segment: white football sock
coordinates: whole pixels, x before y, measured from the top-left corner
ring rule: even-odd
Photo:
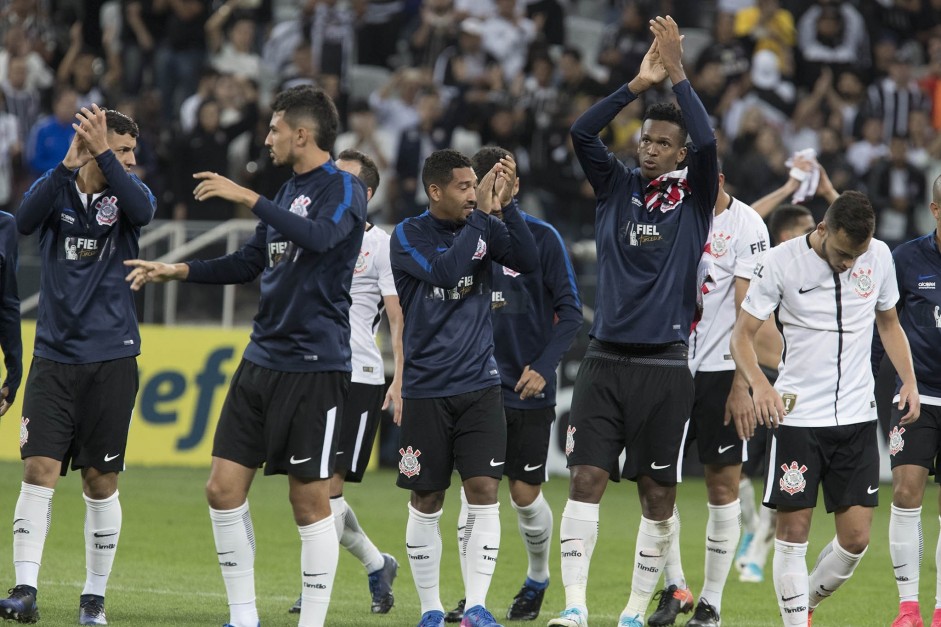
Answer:
[[[580,502],[569,499],[564,509],[560,525],[561,568],[562,582],[565,590],[566,608],[579,608],[587,613],[586,591],[591,557],[598,535],[600,505]]]
[[[744,557],[745,563],[754,563],[763,569],[767,560],[767,556],[774,541],[777,514],[776,510],[762,506],[758,508],[758,521],[754,536]]]
[[[465,532],[466,578],[465,591],[466,609],[479,605],[486,607],[486,598],[496,565],[501,537],[501,530],[499,514],[499,503],[488,505],[468,505],[468,517]]]
[[[94,500],[83,494],[86,505],[86,513],[84,529],[86,553],[86,581],[82,594],[90,594],[104,597],[108,580],[114,560],[122,524],[122,511],[119,499],[119,494],[117,490],[111,497],[100,500]]]
[[[408,509],[409,514],[406,530],[406,546],[412,574],[421,604],[421,614],[433,610],[444,611],[440,599],[440,567],[442,547],[439,525],[442,510],[431,514],[423,514],[409,504]]]
[[[891,511],[889,527],[889,550],[901,602],[912,601],[918,602],[919,580],[920,565],[923,557],[923,534],[921,522],[921,507],[910,509],[901,508],[891,505]]]
[[[339,552],[339,543],[337,538],[334,517],[333,516],[305,526],[298,526],[301,543],[302,599],[299,627],[322,627],[325,623],[337,567]]]
[[[673,516],[676,521],[675,529],[672,542],[671,542],[663,568],[665,587],[675,585],[678,589],[683,590],[687,589],[687,584],[681,561],[680,539],[681,529],[681,519],[678,507],[674,504]]]
[[[468,515],[468,504],[463,486],[460,489],[460,500],[461,504],[459,514],[457,528],[457,537],[458,551],[462,580],[465,590],[467,584],[466,561],[465,545],[464,538]]]
[[[739,485],[739,498],[741,510],[742,531],[746,533],[755,533],[758,522],[758,514],[756,508],[755,494],[752,482],[749,477],[742,476]]]
[[[511,500],[511,504],[517,513],[519,531],[526,549],[528,558],[528,566],[527,577],[536,582],[547,582],[549,578],[549,560],[550,544],[553,528],[553,514],[541,491],[536,499],[528,506],[519,506]]]
[[[341,538],[344,531],[345,520],[345,516],[348,506],[344,497],[341,495],[337,497],[331,497],[329,502],[335,525],[336,534],[338,538]]]
[[[643,618],[658,583],[676,528],[676,520],[675,515],[664,521],[653,521],[642,516],[637,536],[630,596],[627,605],[620,615],[629,617],[638,616]]]
[[[740,500],[724,505],[716,505],[708,504],[709,514],[706,531],[705,580],[702,590],[701,596],[720,613],[724,587],[732,564],[741,534],[740,521],[741,512]]]
[[[384,560],[383,556],[359,525],[358,519],[349,504],[344,502],[344,512],[342,516],[343,531],[339,541],[341,546],[345,548],[362,563],[367,573],[372,573],[384,567]]]
[[[792,543],[781,540],[775,539],[774,543],[775,549],[773,560],[773,580],[778,603],[785,626],[790,627],[806,627],[808,618],[808,576],[806,558],[808,543]]]
[[[53,489],[30,484],[23,482],[15,507],[13,529],[13,556],[16,579],[16,585],[25,585],[36,588],[45,540],[51,523],[51,513]]]
[[[255,600],[254,569],[255,543],[253,526],[248,501],[233,510],[217,510],[210,508],[210,516],[218,559],[225,584],[230,611],[229,623],[235,627],[256,627],[258,623],[258,615]]]
[[[853,554],[841,548],[835,536],[831,543],[823,548],[809,576],[809,608],[814,609],[825,598],[830,596],[851,577],[855,569],[865,553],[866,549],[858,554]]]

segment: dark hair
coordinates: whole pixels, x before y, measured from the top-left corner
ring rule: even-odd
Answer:
[[[359,150],[348,149],[341,152],[336,159],[340,160],[355,161],[360,164],[360,172],[358,176],[365,184],[375,194],[380,182],[380,177],[378,169],[373,159]]]
[[[573,46],[565,46],[562,51],[561,56],[568,56],[573,58],[576,62],[581,63],[583,58],[582,53],[579,49]]]
[[[133,119],[126,115],[118,111],[111,109],[105,109],[106,117],[106,123],[108,131],[121,135],[129,135],[133,138],[139,137],[139,127]]]
[[[768,218],[768,227],[772,245],[776,245],[781,242],[781,235],[783,231],[794,228],[798,221],[805,216],[812,216],[812,213],[805,207],[792,204],[781,204],[772,211]]]
[[[513,156],[511,152],[498,146],[483,146],[471,159],[472,167],[478,180],[482,179],[504,156],[509,155]]]
[[[680,143],[685,144],[687,136],[687,128],[681,110],[674,103],[655,103],[647,108],[643,118],[644,123],[648,120],[659,120],[669,122],[678,126],[681,134],[680,139]]]
[[[857,191],[851,190],[842,193],[830,206],[823,217],[829,232],[843,231],[854,244],[861,244],[873,235],[875,226],[875,215],[869,199],[863,194]]]
[[[322,89],[308,85],[304,85],[287,89],[277,94],[271,106],[272,110],[277,113],[283,113],[284,120],[293,128],[298,128],[305,117],[316,124],[315,139],[318,148],[324,151],[330,151],[333,147],[338,133],[339,119],[336,107],[332,100]]]
[[[442,149],[434,152],[425,160],[422,171],[422,182],[426,192],[432,184],[442,187],[448,186],[453,177],[453,170],[472,166],[471,162],[464,154],[452,149]]]

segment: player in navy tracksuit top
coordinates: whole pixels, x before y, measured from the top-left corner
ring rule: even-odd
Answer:
[[[266,474],[289,474],[289,495],[301,539],[302,602],[299,625],[324,625],[340,549],[329,503],[329,480],[332,475],[344,399],[350,385],[351,361],[349,313],[353,268],[361,249],[366,217],[365,185],[358,178],[336,168],[328,152],[337,137],[338,117],[334,104],[322,90],[307,86],[288,89],[275,97],[267,144],[275,164],[291,165],[295,173],[271,201],[212,172],[197,173],[196,200],[218,197],[250,206],[260,221],[254,234],[239,251],[221,258],[170,265],[137,260],[129,278],[133,288],[147,282],[179,279],[207,283],[243,283],[261,275],[261,296],[250,342],[233,377],[214,438],[212,467],[207,490],[216,548],[226,586],[232,627],[255,627],[258,622],[253,579],[254,540],[247,498],[256,469],[264,463]]]
[[[896,395],[893,399],[889,438],[889,449],[893,478],[893,498],[889,529],[890,551],[901,602],[897,624],[916,624],[901,621],[908,617],[920,616],[918,600],[920,561],[923,542],[921,511],[927,476],[934,473],[936,483],[941,483],[936,461],[941,453],[941,176],[933,184],[930,208],[937,225],[934,232],[898,246],[893,252],[900,298],[897,305],[899,319],[910,346],[921,403],[921,415],[917,422],[902,426],[900,422],[904,411],[898,408],[901,380],[897,378]],[[876,370],[885,351],[877,333],[873,355]],[[935,608],[931,625],[941,623],[941,609]]]
[[[22,379],[22,352],[20,308],[16,275],[18,260],[18,235],[14,215],[0,211],[0,348],[3,352],[6,374],[0,389],[0,417],[6,413],[14,401]]]
[[[562,578],[566,589],[566,610],[549,625],[581,627],[587,623],[586,589],[588,568],[597,532],[599,504],[609,478],[617,480],[617,459],[622,448],[628,449],[624,475],[638,483],[643,516],[638,532],[630,599],[620,618],[622,626],[642,625],[645,611],[656,586],[677,521],[673,514],[676,484],[680,480],[683,443],[693,400],[693,382],[687,366],[687,344],[700,286],[697,269],[703,253],[718,188],[716,144],[705,109],[691,87],[682,68],[679,31],[673,19],[660,17],[650,22],[655,39],[634,80],[585,112],[571,128],[574,150],[597,196],[596,235],[599,274],[592,339],[576,379],[566,443],[571,478],[568,500],[561,523]],[[655,104],[646,112],[638,148],[639,168],[627,169],[604,145],[598,135],[642,91],[670,76],[679,106]],[[689,168],[677,169],[685,159]],[[687,148],[687,128],[691,147]]]
[[[582,324],[582,312],[573,269],[561,237],[550,224],[521,212],[524,221],[532,233],[538,250],[539,267],[534,272],[523,274],[498,263],[492,264],[492,297],[494,353],[500,373],[507,428],[507,449],[504,473],[509,479],[511,503],[517,513],[519,529],[528,555],[527,578],[506,614],[510,620],[533,620],[538,616],[549,580],[548,561],[553,523],[552,511],[541,492],[541,485],[547,478],[546,461],[555,413],[556,369]],[[480,148],[471,160],[477,178],[481,180],[508,151],[495,145]],[[462,492],[462,508],[458,520],[458,544],[462,546],[467,514],[467,503]],[[464,601],[446,616],[447,622],[459,622],[463,612]],[[519,191],[518,178],[513,195]],[[493,215],[503,216],[495,207]]]
[[[463,546],[466,557],[465,595],[468,608],[462,620],[472,627],[497,624],[485,607],[486,595],[495,566],[500,534],[497,493],[505,462],[506,434],[498,369],[494,360],[491,315],[491,262],[497,261],[519,272],[534,272],[539,265],[534,241],[512,197],[516,164],[507,156],[475,187],[476,177],[467,158],[454,150],[435,151],[424,163],[422,178],[430,203],[429,211],[398,224],[391,241],[391,263],[405,318],[403,406],[398,486],[412,490],[405,543],[422,607],[421,627],[443,625],[444,615],[439,593],[441,546],[439,523],[444,497],[453,467],[457,466],[469,504],[468,527]],[[495,201],[504,207],[504,222],[489,214]]]
[[[136,356],[140,353],[140,338],[133,296],[123,283],[126,271],[121,263],[138,255],[139,230],[153,218],[156,202],[148,188],[131,172],[139,127],[126,115],[93,107],[77,115],[76,134],[63,161],[36,181],[24,197],[15,218],[23,235],[38,231],[42,263],[41,293],[34,354],[26,386],[20,434],[21,456],[24,460],[24,480],[16,507],[13,548],[16,583],[8,599],[0,600],[0,616],[28,623],[37,618],[36,587],[44,540],[48,531],[52,497],[59,475],[80,468],[86,509],[85,532],[87,579],[80,600],[80,624],[105,624],[104,595],[119,538],[122,518],[117,488],[118,472],[122,472],[129,425],[138,387]]]

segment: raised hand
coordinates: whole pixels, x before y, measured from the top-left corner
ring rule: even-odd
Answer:
[[[506,154],[497,165],[501,168],[497,171],[494,186],[494,190],[501,207],[505,207],[512,201],[516,187],[517,175],[517,167],[512,155]]]
[[[476,190],[477,209],[489,215],[492,211],[497,201],[494,190],[497,174],[497,169],[501,166],[497,164],[478,182]]]
[[[192,177],[200,181],[196,186],[193,193],[196,200],[201,201],[216,197],[249,206],[253,206],[260,196],[248,189],[238,185],[229,179],[214,172],[203,171],[194,174]]]
[[[97,157],[110,149],[107,139],[107,125],[106,110],[100,108],[95,104],[91,104],[91,110],[84,106],[76,116],[79,123],[71,124],[77,136],[80,136],[88,150],[92,155]]]
[[[87,148],[81,135],[76,132],[73,138],[66,155],[61,162],[70,170],[75,170],[80,168],[90,161],[93,157]]]
[[[682,68],[682,37],[679,32],[678,26],[671,16],[660,17],[650,20],[650,30],[654,34],[658,49],[659,55],[666,72],[674,83],[681,77],[686,78]]]
[[[667,73],[662,61],[659,51],[659,47],[657,39],[655,38],[643,59],[637,75],[637,79],[641,80],[648,88],[659,84],[667,78]]]
[[[161,283],[173,280],[184,280],[188,274],[189,266],[184,263],[170,264],[159,262],[133,259],[123,261],[125,266],[133,268],[131,272],[125,277],[125,281],[129,283],[131,291],[138,291],[144,285],[148,283]]]

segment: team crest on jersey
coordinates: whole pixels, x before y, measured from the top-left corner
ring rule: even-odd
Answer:
[[[905,443],[904,438],[902,437],[906,430],[904,427],[901,428],[897,426],[890,431],[888,439],[890,456],[894,456],[903,450]]]
[[[367,257],[371,254],[367,251],[361,251],[357,259],[356,263],[354,267],[354,274],[360,274],[366,271],[368,266],[367,261]]]
[[[486,255],[487,251],[487,245],[485,241],[480,236],[479,238],[476,250],[473,256],[472,255],[472,260],[481,260]]]
[[[710,249],[711,254],[716,258],[719,258],[725,255],[729,250],[729,243],[733,235],[726,234],[722,231],[713,234]]]
[[[505,266],[502,266],[503,272],[503,274],[512,278],[514,278],[520,275],[520,273],[509,268]]]
[[[109,226],[114,224],[117,221],[118,215],[117,199],[114,195],[109,197],[103,197],[94,205],[97,211],[96,216],[96,220],[99,225]]]
[[[873,292],[875,287],[875,283],[872,277],[872,268],[867,269],[860,269],[853,272],[851,276],[854,288],[857,294],[864,298],[868,298]]]
[[[399,450],[401,457],[399,464],[400,473],[409,478],[419,475],[421,470],[421,465],[417,459],[422,453],[417,449],[413,450],[412,446],[409,446],[404,449],[400,448]]]
[[[567,429],[566,437],[565,452],[566,456],[568,456],[573,452],[575,444],[574,437],[575,431],[576,433],[576,428],[570,425]]]
[[[779,481],[780,489],[789,494],[793,495],[799,492],[803,492],[806,486],[806,481],[803,473],[807,471],[807,467],[803,465],[798,466],[797,461],[792,461],[790,465],[782,464],[781,469],[785,472]]]
[[[22,417],[20,429],[19,444],[21,449],[27,444],[29,435],[28,426],[30,420],[26,417]]]
[[[293,200],[289,208],[290,212],[300,216],[306,216],[308,207],[311,203],[311,199],[307,196],[301,195]]]

